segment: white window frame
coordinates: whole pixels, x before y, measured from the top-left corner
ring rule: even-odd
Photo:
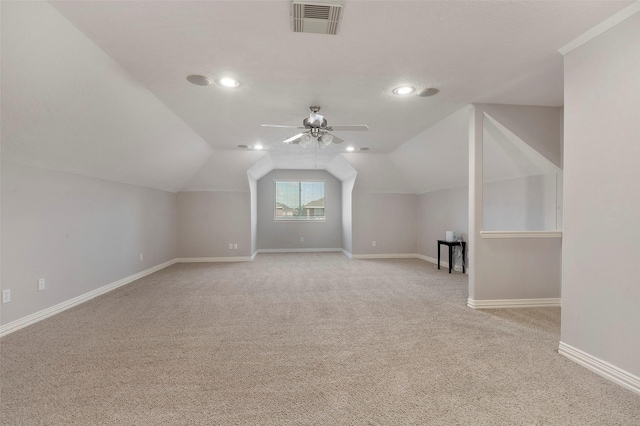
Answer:
[[[273,179],[273,186],[274,190],[273,199],[273,222],[296,222],[319,223],[326,222],[327,212],[327,200],[326,196],[327,192],[326,181],[321,179]],[[324,217],[307,217],[301,216],[296,218],[290,217],[286,218],[276,215],[277,197],[277,183],[280,182],[310,183],[321,182],[323,185],[324,207]]]

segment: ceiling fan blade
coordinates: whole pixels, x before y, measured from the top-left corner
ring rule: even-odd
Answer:
[[[335,144],[339,144],[344,142],[344,140],[332,134],[331,135],[333,138],[332,143]]]
[[[300,133],[287,139],[283,141],[283,143],[288,144],[294,143],[298,143],[300,138],[303,134],[304,133]]]
[[[298,129],[305,129],[305,127],[297,126],[276,125],[265,124],[263,124],[262,127],[279,128]]]
[[[330,126],[327,126],[333,131],[366,131],[370,128],[366,125],[334,125]]]

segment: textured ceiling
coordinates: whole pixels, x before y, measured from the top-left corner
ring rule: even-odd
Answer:
[[[9,159],[110,179],[170,190],[189,189],[235,190],[252,162],[265,156],[238,150],[237,144],[265,144],[271,166],[281,168],[328,168],[348,144],[371,147],[370,153],[344,155],[358,172],[361,186],[371,191],[417,191],[436,189],[459,175],[455,170],[434,166],[431,174],[420,171],[421,159],[402,162],[394,152],[419,139],[430,127],[472,102],[562,106],[562,59],[557,49],[630,3],[626,1],[531,1],[347,1],[338,36],[292,33],[289,24],[289,1],[58,1],[50,3],[30,2],[2,5],[2,83],[3,155]],[[319,105],[330,124],[369,124],[370,132],[335,133],[347,143],[331,147],[318,155],[280,142],[296,132],[261,127],[262,123],[299,125],[312,105]],[[438,143],[420,153],[435,165],[466,161],[466,146],[456,152],[458,127],[451,125],[452,135],[446,135],[444,124]],[[234,90],[218,86],[200,87],[189,84],[185,76],[197,73],[215,78],[232,74],[242,85]],[[429,98],[392,96],[391,90],[399,84],[440,87],[440,94]],[[417,179],[435,182],[415,188]],[[392,153],[386,161],[378,156]]]

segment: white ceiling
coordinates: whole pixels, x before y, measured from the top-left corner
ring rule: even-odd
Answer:
[[[490,116],[485,115],[484,119],[483,146],[483,182],[492,182],[528,176],[555,173],[561,170],[558,167],[535,150],[507,128]]]
[[[346,1],[338,36],[292,33],[289,22],[289,1],[110,1],[2,2],[2,100],[3,158],[109,179],[169,190],[236,190],[249,167],[265,154],[239,150],[237,144],[264,144],[274,168],[328,168],[348,144],[372,148],[370,152],[345,156],[362,177],[371,176],[369,181],[360,183],[370,191],[422,192],[440,187],[457,175],[435,165],[466,160],[466,153],[454,148],[466,145],[466,132],[462,144],[454,140],[461,133],[455,124],[441,126],[440,143],[423,153],[434,165],[427,184],[416,185],[415,168],[423,164],[419,159],[403,162],[393,153],[416,141],[432,126],[472,102],[562,106],[562,58],[557,49],[632,2],[628,1],[512,1]],[[335,133],[348,142],[328,148],[319,155],[280,142],[296,132],[261,127],[261,123],[300,125],[310,105],[319,105],[330,124],[369,124],[370,132]],[[215,78],[231,74],[242,83],[238,89],[193,86],[185,80],[188,74],[203,74]],[[440,94],[429,98],[392,96],[391,90],[399,84],[440,88]]]

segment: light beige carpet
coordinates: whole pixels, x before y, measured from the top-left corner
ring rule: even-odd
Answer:
[[[161,424],[280,425],[447,425],[451,424],[556,425],[640,425],[640,397],[559,356],[559,308],[481,311],[466,308],[467,278],[461,274],[449,274],[422,260],[351,260],[338,253],[306,254],[260,254],[252,263],[178,264],[0,339],[2,425],[157,425]]]

